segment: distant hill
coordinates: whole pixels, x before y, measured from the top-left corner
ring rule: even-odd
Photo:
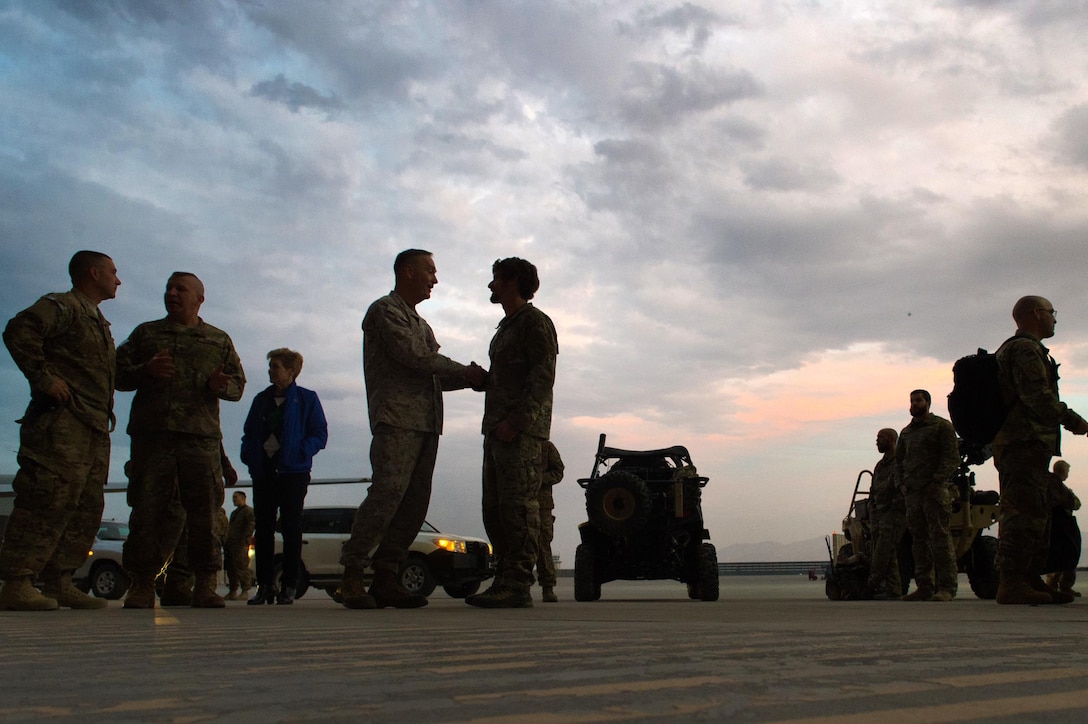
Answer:
[[[787,544],[775,541],[735,544],[717,548],[717,559],[722,562],[808,561],[822,561],[829,557],[823,536]]]

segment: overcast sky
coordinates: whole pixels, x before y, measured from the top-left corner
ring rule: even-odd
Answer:
[[[858,472],[874,465],[876,429],[906,425],[909,390],[927,386],[942,416],[954,360],[980,346],[993,349],[1012,333],[1011,306],[1021,294],[1046,294],[1060,312],[1052,349],[1062,364],[1063,398],[1088,409],[1088,314],[1083,307],[1088,227],[1088,4],[1080,0],[925,2],[583,2],[444,0],[440,2],[0,1],[0,317],[9,318],[45,292],[67,290],[66,261],[81,247],[111,254],[124,284],[102,307],[120,344],[136,324],[163,316],[162,290],[171,270],[191,270],[206,282],[202,319],[231,333],[250,379],[244,399],[221,408],[227,449],[236,460],[242,421],[254,395],[267,385],[266,351],[286,345],[306,355],[299,383],[320,393],[330,424],[330,446],[315,459],[315,478],[370,475],[360,321],[369,303],[392,289],[392,257],[408,246],[434,251],[440,283],[420,307],[449,357],[483,364],[501,309],[488,303],[489,267],[496,258],[519,255],[537,264],[543,283],[535,301],[556,323],[560,342],[553,437],[568,466],[557,492],[556,550],[570,565],[585,509],[577,478],[588,476],[600,432],[614,446],[633,449],[686,445],[709,484],[703,498],[707,525],[717,546],[753,541],[794,542],[837,531]],[[480,535],[481,395],[450,392],[429,518],[439,529]],[[0,472],[13,472],[27,384],[5,354],[0,362]],[[110,480],[123,481],[130,393],[119,393]],[[1088,494],[1088,439],[1065,437],[1073,488]],[[358,504],[364,487],[313,488],[308,502]],[[997,487],[989,464],[979,469],[980,487]]]

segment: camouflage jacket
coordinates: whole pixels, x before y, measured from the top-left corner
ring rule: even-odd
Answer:
[[[1011,406],[1005,422],[993,441],[994,445],[1038,441],[1046,445],[1054,455],[1060,454],[1060,426],[1073,427],[1080,423],[1081,417],[1059,400],[1057,365],[1049,356],[1049,351],[1040,341],[1025,333],[1020,332],[1004,343],[996,353],[1000,381],[1005,400]]]
[[[564,476],[565,466],[556,447],[549,439],[544,442],[544,469],[542,479],[542,486],[551,487],[560,482]]]
[[[558,346],[556,331],[550,318],[527,302],[511,315],[501,321],[490,345],[490,369],[487,381],[482,431],[485,436],[504,420],[508,420],[518,431],[543,439],[549,438],[552,418],[553,394]]]
[[[115,378],[115,347],[109,324],[96,305],[82,293],[74,289],[70,292],[48,294],[10,320],[3,334],[4,341],[14,361],[29,382],[32,399],[24,420],[56,405],[46,393],[57,377],[65,381],[72,393],[69,405],[72,414],[96,431],[107,432],[112,428]]]
[[[236,508],[230,515],[228,529],[225,538],[228,543],[237,543],[242,541],[246,541],[252,536],[255,529],[255,514],[252,507],[244,505]]]
[[[894,455],[890,455],[881,458],[874,467],[870,492],[870,498],[874,506],[878,509],[905,509],[904,499],[898,487]]]
[[[135,390],[127,431],[131,435],[158,432],[184,433],[221,440],[219,400],[236,401],[241,398],[246,380],[241,363],[230,338],[226,333],[200,320],[194,328],[180,325],[166,318],[139,325],[117,351],[117,390]],[[168,379],[154,379],[144,369],[154,355],[163,350],[169,351],[173,356],[175,375]],[[208,386],[210,375],[221,366],[232,379],[223,393],[216,395]]]
[[[949,484],[960,462],[957,438],[951,422],[932,413],[928,413],[923,419],[913,421],[900,432],[895,454],[896,470],[900,483],[909,490],[917,490],[934,483]]]
[[[440,347],[429,324],[394,291],[371,304],[362,322],[364,373],[371,430],[383,423],[405,429],[441,434],[443,422],[442,391],[467,387],[464,377],[467,367],[438,353]]]

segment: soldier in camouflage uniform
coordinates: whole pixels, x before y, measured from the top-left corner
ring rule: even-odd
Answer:
[[[227,572],[229,589],[227,600],[238,600],[246,597],[248,590],[252,587],[253,575],[249,561],[249,545],[255,529],[255,517],[253,508],[246,504],[246,494],[242,491],[234,491],[232,498],[235,509],[231,514],[225,531],[224,552],[224,559]]]
[[[1050,513],[1048,497],[1050,482],[1049,464],[1052,456],[1060,454],[1060,428],[1064,427],[1075,434],[1088,434],[1088,422],[1059,400],[1057,366],[1041,341],[1054,335],[1056,312],[1049,301],[1039,296],[1028,296],[1019,299],[1012,310],[1018,331],[997,350],[996,357],[1004,399],[1011,405],[1007,417],[992,443],[995,465],[998,470],[1001,498],[997,560],[1000,578],[996,601],[1001,604],[1068,603],[1075,599],[1071,594],[1052,589],[1039,577],[1047,557]]]
[[[539,496],[540,530],[538,540],[538,551],[536,563],[537,580],[542,588],[542,602],[557,602],[558,599],[554,591],[557,579],[551,544],[554,536],[554,504],[553,487],[563,479],[565,467],[558,450],[549,439],[544,444],[544,465]]]
[[[872,597],[880,600],[899,599],[902,589],[898,558],[898,547],[907,528],[904,497],[900,491],[895,475],[895,455],[898,433],[889,427],[879,430],[876,440],[877,450],[884,454],[874,468],[869,500],[870,512],[870,523],[873,541],[868,584],[864,597]]]
[[[79,251],[70,260],[69,273],[74,287],[70,292],[48,294],[10,320],[2,336],[10,354],[29,382],[32,399],[20,424],[19,470],[12,484],[16,495],[0,551],[0,608],[8,610],[53,610],[61,606],[73,608],[103,608],[107,601],[85,595],[71,584],[72,573],[83,564],[97,533],[104,505],[104,488],[108,474],[115,374],[115,350],[109,324],[98,308],[101,301],[114,298],[120,282],[113,260],[99,252]],[[31,585],[39,573],[44,581],[44,595]]]
[[[168,280],[164,299],[167,317],[139,325],[117,351],[117,389],[136,391],[127,428],[131,439],[131,475],[127,498],[131,507],[130,534],[123,548],[123,566],[133,580],[124,604],[126,608],[154,608],[155,602],[154,579],[173,554],[184,529],[188,531],[187,560],[196,578],[191,606],[222,608],[226,601],[215,592],[221,556],[214,511],[223,504],[219,400],[238,401],[244,389],[245,375],[229,335],[201,320],[198,312],[204,300],[204,284],[189,272],[175,272]]]
[[[951,480],[960,462],[957,438],[951,422],[930,412],[931,396],[926,390],[913,390],[910,396],[911,423],[901,431],[895,452],[896,472],[905,500],[907,523],[913,539],[916,590],[904,596],[903,600],[951,601],[955,596],[958,588],[958,569],[950,528],[951,507],[956,495]]]
[[[435,262],[430,252],[412,249],[400,253],[394,262],[395,290],[371,304],[362,322],[364,368],[370,424],[373,437],[370,450],[373,481],[355,516],[350,538],[343,547],[340,561],[344,568],[341,585],[342,602],[348,608],[367,609],[382,607],[414,608],[424,606],[428,599],[403,589],[396,581],[397,572],[425,519],[429,504],[433,473],[443,421],[442,391],[483,386],[484,370],[473,363],[468,367],[438,353],[440,347],[429,324],[416,311],[416,305],[429,297],[437,280]],[[374,576],[369,593],[364,585],[364,571],[373,562]]]
[[[484,435],[483,478],[483,520],[498,562],[495,580],[489,590],[465,599],[470,605],[489,608],[519,608],[532,606],[531,588],[540,532],[539,494],[544,466],[544,444],[550,436],[558,341],[552,320],[529,302],[540,287],[536,267],[519,257],[495,261],[490,289],[492,303],[501,304],[506,315],[491,342],[482,431]]]

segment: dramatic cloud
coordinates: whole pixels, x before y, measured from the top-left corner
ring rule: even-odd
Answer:
[[[315,477],[360,477],[370,473],[359,323],[368,305],[392,286],[391,260],[400,249],[420,246],[435,252],[440,284],[421,308],[450,357],[483,362],[501,310],[487,303],[491,262],[522,255],[539,266],[543,285],[536,301],[556,321],[561,346],[553,437],[566,460],[569,479],[557,489],[557,549],[570,564],[585,503],[575,478],[587,476],[599,433],[625,449],[685,444],[711,482],[704,499],[709,530],[719,546],[764,538],[788,542],[821,536],[838,526],[857,472],[875,463],[875,430],[907,423],[907,391],[928,386],[942,415],[954,360],[980,346],[994,348],[1012,332],[1011,305],[1021,294],[1045,293],[1060,311],[1053,351],[1062,362],[1063,394],[1073,406],[1088,409],[1088,315],[1079,310],[1088,219],[1088,92],[1084,2],[906,2],[743,4],[720,2],[363,2],[343,3],[0,0],[0,310],[9,318],[44,292],[66,289],[65,263],[77,248],[101,249],[115,257],[124,286],[103,308],[120,343],[136,324],[162,315],[162,284],[175,268],[199,273],[208,290],[202,316],[232,334],[251,378],[245,399],[222,410],[228,450],[235,453],[248,402],[265,383],[266,350],[289,345],[307,355],[302,383],[320,392],[331,423],[330,447],[316,458]],[[480,395],[450,393],[431,518],[440,528],[482,534],[479,512]],[[0,361],[0,419],[16,420],[26,402],[25,381],[7,357]],[[121,481],[130,394],[120,393],[111,478]],[[359,502],[361,488],[313,488],[312,501]],[[1074,487],[1088,459],[1083,438],[1066,440]],[[14,473],[18,427],[0,425],[0,441]],[[989,466],[979,469],[980,486],[995,484]]]

